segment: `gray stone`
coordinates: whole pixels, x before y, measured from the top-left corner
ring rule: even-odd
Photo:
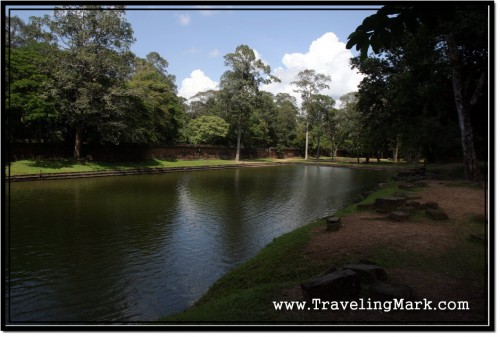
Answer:
[[[375,282],[381,280],[386,280],[388,276],[384,269],[374,264],[364,264],[361,263],[357,264],[352,264],[344,265],[343,267],[344,271],[346,269],[352,270],[357,273],[360,281],[366,281],[370,283]]]
[[[341,270],[330,273],[326,275],[314,278],[302,283],[301,286],[304,296],[307,301],[310,301],[314,298],[319,298],[322,300],[337,300],[354,298],[358,296],[360,291],[360,285],[357,273],[351,270]]]
[[[329,217],[331,218],[327,218],[327,231],[338,231],[341,227],[341,221],[340,217]]]
[[[386,282],[376,282],[371,284],[369,288],[369,293],[371,298],[377,300],[391,300],[395,298],[398,299],[403,299],[410,300],[413,296],[413,289],[406,285],[399,285],[393,284]]]
[[[443,210],[439,209],[435,209],[429,208],[431,209],[426,209],[426,212],[427,216],[434,220],[446,220],[449,218],[448,216]]]
[[[377,198],[373,206],[378,212],[387,213],[389,213],[398,209],[405,206],[406,205],[406,201],[407,199],[403,197],[388,197],[384,198]]]
[[[339,217],[330,217],[328,218],[327,219],[327,223],[339,223],[341,222],[341,218]]]
[[[416,201],[409,201],[408,203],[407,201],[407,206],[416,208],[420,208],[421,206],[420,202]]]
[[[426,202],[421,206],[425,209],[439,209],[439,204],[436,202]]]
[[[414,187],[415,187],[415,185],[410,183],[406,183],[404,184],[400,184],[398,187],[399,189],[406,190],[410,189]]]
[[[389,218],[393,220],[399,221],[403,221],[408,219],[410,214],[404,211],[394,211],[389,214]]]
[[[365,191],[360,194],[364,197],[363,198],[369,197],[368,196],[373,193],[373,191]]]

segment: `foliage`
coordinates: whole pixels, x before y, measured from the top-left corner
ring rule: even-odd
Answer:
[[[453,101],[456,110],[460,132],[465,174],[468,179],[479,180],[479,172],[475,146],[475,140],[471,112],[481,106],[480,99],[486,90],[486,74],[488,67],[488,41],[487,24],[488,14],[492,10],[485,4],[469,4],[465,6],[450,4],[445,6],[429,7],[422,5],[391,5],[383,6],[376,14],[366,18],[360,26],[350,36],[346,47],[351,48],[355,46],[357,50],[361,50],[361,61],[366,60],[369,46],[373,49],[376,54],[385,53],[396,55],[401,55],[395,51],[399,48],[406,52],[405,46],[409,46],[408,41],[425,35],[426,39],[419,39],[422,43],[417,50],[422,52],[421,59],[429,60],[429,56],[440,63],[445,65],[443,73],[447,74],[450,79],[449,85],[453,90]],[[411,75],[419,74],[412,69]]]
[[[127,83],[127,94],[131,103],[126,111],[125,122],[127,126],[123,133],[122,139],[126,142],[137,143],[171,143],[177,138],[180,127],[184,122],[184,113],[181,101],[176,94],[175,78],[167,73],[168,62],[155,52],[147,54],[146,59],[137,58],[135,62],[135,70],[131,78]]]
[[[11,124],[11,131],[14,133],[10,135],[12,139],[21,138],[28,138],[35,137],[39,139],[53,137],[53,130],[51,126],[60,119],[60,114],[57,110],[55,100],[50,94],[50,90],[55,84],[50,71],[51,58],[57,54],[57,50],[51,45],[47,43],[42,43],[32,42],[22,47],[9,49],[10,54],[8,66],[10,78],[9,79],[9,90],[10,95],[7,96],[7,105],[9,109],[9,120]],[[31,137],[22,137],[30,133]]]
[[[68,125],[75,130],[75,157],[79,157],[81,144],[84,134],[96,137],[104,141],[118,142],[120,133],[124,128],[122,115],[126,106],[124,84],[130,70],[132,55],[129,51],[129,47],[134,40],[131,25],[125,21],[123,9],[106,10],[101,6],[90,5],[80,7],[64,6],[55,10],[53,19],[46,22],[62,50],[58,62],[54,64],[53,73],[56,80],[55,94],[59,107]]]
[[[300,71],[297,76],[297,80],[291,83],[296,86],[295,91],[301,94],[302,102],[302,112],[304,116],[306,121],[305,152],[305,158],[307,161],[308,155],[308,141],[309,125],[312,113],[309,109],[311,97],[316,94],[318,94],[321,90],[329,88],[329,85],[327,83],[331,81],[330,77],[321,73],[317,73],[311,69],[305,69],[307,70]]]
[[[275,76],[270,75],[271,70],[269,66],[264,64],[261,59],[256,59],[254,51],[249,47],[245,45],[241,45],[236,48],[235,53],[230,53],[224,56],[225,61],[225,65],[231,68],[222,75],[220,83],[222,94],[222,98],[225,104],[229,117],[230,123],[235,126],[237,137],[237,141],[236,162],[239,158],[241,145],[241,138],[243,127],[248,121],[255,106],[259,91],[259,85],[279,81]]]
[[[228,132],[229,128],[229,124],[223,119],[219,117],[215,116],[201,116],[194,119],[190,120],[187,126],[185,131],[187,140],[192,144],[217,144],[222,142],[226,136]]]

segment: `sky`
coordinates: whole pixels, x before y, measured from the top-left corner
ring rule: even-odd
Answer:
[[[338,103],[339,96],[356,90],[362,76],[349,67],[349,59],[357,54],[356,49],[348,50],[344,47],[348,37],[364,19],[376,11],[377,6],[322,6],[321,8],[310,6],[279,7],[275,6],[248,7],[234,6],[190,6],[184,5],[167,7],[153,6],[127,6],[126,19],[132,26],[136,41],[130,48],[138,57],[144,57],[150,52],[156,51],[169,62],[168,72],[176,77],[176,82],[179,95],[187,99],[199,92],[217,88],[221,75],[230,68],[224,65],[224,55],[234,52],[238,45],[244,44],[253,49],[257,56],[270,66],[272,74],[280,78],[282,82],[262,86],[261,89],[275,94],[283,92],[296,96],[301,101],[292,83],[301,70],[312,69],[331,77],[330,88],[321,92],[333,97]],[[27,21],[30,15],[41,16],[52,13],[46,10],[18,9],[9,6],[11,16],[16,15]]]

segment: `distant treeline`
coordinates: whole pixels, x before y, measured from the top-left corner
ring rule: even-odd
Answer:
[[[71,145],[71,155],[82,157],[86,152],[82,147],[100,144],[140,144],[145,145],[206,144],[223,147],[234,147],[238,149],[272,149],[281,157],[287,148],[299,148],[306,155],[309,149],[316,154],[335,156],[339,150],[353,157],[370,157],[415,160],[424,158],[428,161],[460,157],[463,144],[452,77],[453,69],[448,53],[444,30],[432,29],[425,25],[415,26],[412,32],[404,30],[400,38],[377,48],[378,54],[352,58],[351,65],[365,76],[356,92],[346,94],[337,101],[320,93],[332,80],[311,70],[302,71],[293,83],[303,99],[299,107],[293,95],[286,93],[274,94],[260,90],[260,84],[280,80],[270,74],[270,68],[258,60],[250,47],[241,45],[223,58],[229,69],[221,77],[219,90],[201,92],[188,100],[178,96],[174,75],[167,73],[168,61],[154,51],[142,59],[129,51],[134,39],[132,26],[125,19],[124,8],[115,5],[112,11],[101,5],[83,6],[63,6],[55,10],[53,16],[33,17],[27,23],[16,17],[7,18],[6,36],[7,122],[4,129],[11,144],[29,141]],[[461,74],[467,84],[463,94],[476,94],[469,112],[477,157],[487,159],[488,103],[487,86],[478,86],[478,77],[487,67],[487,31],[484,10],[457,11],[455,39],[464,60]]]

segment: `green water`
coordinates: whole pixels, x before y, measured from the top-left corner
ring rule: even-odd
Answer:
[[[196,301],[224,273],[252,257],[275,237],[319,218],[327,216],[357,199],[359,194],[391,176],[389,172],[356,170],[341,168],[306,166],[247,168],[137,176],[14,183],[10,184],[9,210],[6,228],[8,250],[6,286],[7,304],[7,323],[52,323],[139,322],[154,321],[163,316],[181,311]]]

